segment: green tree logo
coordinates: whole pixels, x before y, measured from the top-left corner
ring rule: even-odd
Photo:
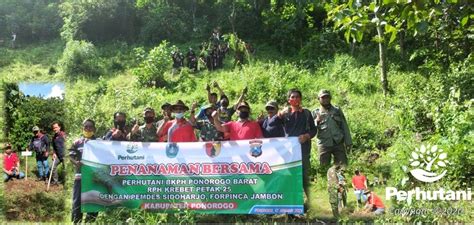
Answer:
[[[427,182],[429,183],[434,182],[442,178],[447,172],[446,168],[449,163],[447,159],[447,154],[442,149],[438,149],[436,145],[431,146],[422,144],[420,148],[416,148],[411,154],[410,162],[410,166],[415,168],[409,172],[417,179],[423,182]],[[440,171],[440,173],[436,173]]]

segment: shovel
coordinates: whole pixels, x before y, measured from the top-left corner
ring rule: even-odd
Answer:
[[[50,173],[49,180],[48,179],[47,190],[45,191],[49,191],[49,189],[52,177],[53,172],[52,171],[54,170],[54,166],[55,164],[56,158],[54,158]]]

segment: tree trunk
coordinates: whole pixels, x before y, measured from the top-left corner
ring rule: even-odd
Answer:
[[[231,24],[232,29],[232,33],[236,34],[235,33],[235,17],[236,19],[235,10],[235,1],[232,1],[232,11],[230,17],[229,15],[229,19]]]
[[[384,96],[388,96],[388,88],[387,69],[386,51],[386,47],[383,39],[384,35],[383,27],[379,24],[377,24],[377,32],[379,39],[379,44],[378,42],[379,48],[379,62],[382,87],[383,92]]]
[[[400,53],[402,60],[405,60],[405,31],[403,30],[402,29],[399,33],[399,41],[400,49]]]

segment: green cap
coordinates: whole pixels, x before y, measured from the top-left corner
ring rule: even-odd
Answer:
[[[319,98],[325,96],[331,96],[331,94],[329,90],[323,89],[319,92],[318,96]]]
[[[265,108],[268,109],[266,108],[271,107],[278,110],[278,103],[276,101],[272,100],[270,100],[270,101],[266,103]]]
[[[40,131],[40,130],[38,126],[34,126],[32,129],[33,133],[35,131]]]

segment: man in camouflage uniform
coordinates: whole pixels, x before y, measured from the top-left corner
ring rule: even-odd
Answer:
[[[157,132],[157,128],[154,122],[155,120],[155,112],[153,108],[147,107],[144,111],[143,113],[145,124],[141,126],[137,124],[135,124],[127,138],[127,139],[132,141],[149,142],[158,142],[156,132]]]
[[[212,114],[215,110],[215,106],[211,104],[209,104],[201,108],[205,110],[204,111],[205,119],[201,119],[197,120],[193,126],[197,129],[200,130],[200,137],[201,141],[217,141],[222,140],[223,136],[223,133],[219,132],[215,127],[214,125],[214,121],[212,117]]]
[[[332,212],[335,218],[339,218],[339,211],[338,207],[339,203],[338,193],[341,192],[342,194],[342,200],[345,206],[346,204],[346,197],[347,197],[343,191],[345,183],[345,179],[343,174],[344,172],[344,167],[338,164],[337,164],[328,169],[327,174],[327,180],[329,201],[331,206]]]
[[[352,140],[347,122],[341,109],[331,104],[331,93],[327,90],[321,90],[318,96],[321,107],[313,111],[313,117],[317,119],[314,120],[317,127],[317,133],[319,153],[320,162],[321,166],[326,167],[330,165],[332,154],[334,157],[334,164],[338,164],[347,165],[346,149],[349,150],[352,146]]]

